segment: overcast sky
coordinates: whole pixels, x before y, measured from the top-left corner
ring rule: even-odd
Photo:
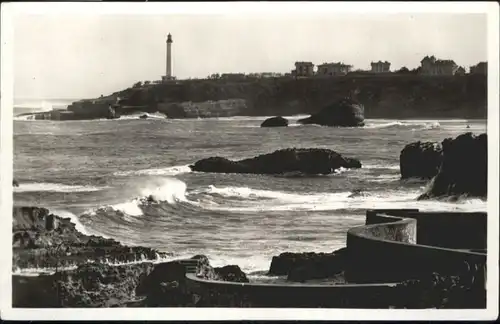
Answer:
[[[23,15],[14,19],[14,97],[19,98],[85,98],[108,94],[129,86],[139,80],[159,80],[165,73],[165,40],[169,31],[173,37],[173,74],[179,78],[204,77],[212,73],[239,72],[289,72],[296,61],[311,61],[315,64],[341,61],[354,65],[354,69],[369,69],[371,61],[386,60],[391,61],[391,71],[405,66],[411,69],[418,66],[425,55],[434,55],[439,58],[450,59],[465,67],[487,60],[487,19],[485,14],[401,14],[329,15],[284,16],[174,15],[113,15],[103,16],[79,15]]]

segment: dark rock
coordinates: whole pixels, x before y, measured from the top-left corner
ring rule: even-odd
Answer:
[[[136,300],[134,290],[144,276],[148,274],[152,268],[151,263],[116,266],[112,266],[100,263],[87,263],[79,266],[73,270],[60,271],[50,275],[44,275],[32,277],[13,276],[13,307],[44,307],[122,307]]]
[[[438,173],[442,160],[442,148],[440,143],[436,142],[421,142],[419,141],[406,145],[400,153],[400,170],[402,179],[414,178],[429,179],[433,178]]]
[[[313,114],[309,117],[303,119],[299,119],[297,123],[306,124],[316,124],[324,126],[354,127],[364,126],[364,106],[355,100],[350,98],[343,98],[325,107],[315,114]]]
[[[249,280],[246,275],[240,268],[239,266],[235,265],[226,265],[228,266],[214,268],[215,273],[217,277],[217,280],[227,281],[234,282],[242,282],[246,283],[250,281]]]
[[[442,163],[438,173],[431,183],[428,190],[418,198],[420,199],[426,199],[442,197],[456,197],[463,196],[485,198],[487,197],[487,134],[485,133],[476,136],[471,133],[466,133],[458,136],[454,139],[450,138],[445,139],[442,143],[443,157]]]
[[[147,260],[154,260],[158,257],[164,257],[168,254],[150,248],[142,247],[127,247],[114,240],[96,236],[89,236],[77,231],[75,226],[69,218],[62,218],[52,214],[46,208],[28,207],[14,207],[13,212],[13,227],[12,231],[13,253],[13,268],[50,267],[60,267],[85,263],[89,260],[102,261],[106,259],[116,262],[129,262],[142,259]]]
[[[192,298],[186,287],[186,267],[177,261],[174,261],[155,265],[152,271],[136,288],[135,293],[140,296],[142,295],[146,296],[145,304],[149,307],[157,307],[161,306],[165,307],[172,306],[188,306],[191,302]]]
[[[13,187],[19,187],[19,182],[17,180],[13,179],[13,185],[12,183]]]
[[[287,119],[280,116],[276,116],[278,117],[274,117],[266,119],[261,125],[261,127],[284,127],[288,126],[289,122]]]
[[[139,118],[142,119],[147,119],[148,117],[148,115],[146,114],[141,115]]]
[[[327,149],[301,149],[293,148],[279,150],[269,154],[260,155],[254,158],[246,159],[238,161],[233,161],[220,157],[213,157],[200,160],[189,167],[194,171],[204,172],[225,173],[267,174],[283,174],[293,172],[301,172],[305,174],[330,174],[341,167],[348,168],[361,168],[361,164],[359,160],[344,157],[338,153]]]
[[[327,278],[334,276],[344,271],[346,262],[347,251],[346,247],[330,253],[316,253],[312,252],[306,253],[293,253],[287,252],[283,253],[278,256],[274,256],[268,273],[270,275],[288,275],[287,279],[291,281],[296,281],[303,282],[307,280]]]

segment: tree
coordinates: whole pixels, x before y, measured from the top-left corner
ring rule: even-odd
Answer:
[[[137,88],[142,86],[142,82],[140,81],[136,83],[133,85],[133,88]]]
[[[148,85],[152,83],[149,81],[144,81],[144,85]]]
[[[406,74],[410,73],[410,71],[407,67],[403,67],[396,72],[397,73],[402,73]]]

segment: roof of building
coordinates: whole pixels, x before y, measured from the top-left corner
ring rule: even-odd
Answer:
[[[390,64],[390,62],[386,61],[383,62],[379,60],[378,62],[371,62],[371,64]]]
[[[449,64],[456,65],[456,63],[452,60],[437,60],[433,63],[440,65],[445,65]]]
[[[345,64],[342,62],[339,62],[335,63],[324,63],[317,66],[320,67],[331,66],[342,67],[352,67],[352,65]]]
[[[314,65],[312,62],[298,61],[294,63],[296,64],[294,65]]]
[[[422,62],[427,61],[429,61],[433,62],[437,60],[436,59],[434,55],[430,56],[431,57],[427,56],[426,56],[420,61]]]

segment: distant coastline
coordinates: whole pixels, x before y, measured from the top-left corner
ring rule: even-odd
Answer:
[[[287,77],[247,78],[231,80],[219,79],[172,80],[161,83],[139,82],[128,88],[99,98],[76,101],[69,105],[66,110],[35,113],[35,119],[67,120],[114,118],[139,112],[150,113],[163,113],[169,118],[199,118],[245,116],[287,116],[313,113],[341,97],[355,93],[356,98],[365,106],[365,118],[381,119],[487,119],[487,76],[478,74],[443,76],[431,76],[408,74],[360,74],[353,73],[345,76],[323,77]]]

